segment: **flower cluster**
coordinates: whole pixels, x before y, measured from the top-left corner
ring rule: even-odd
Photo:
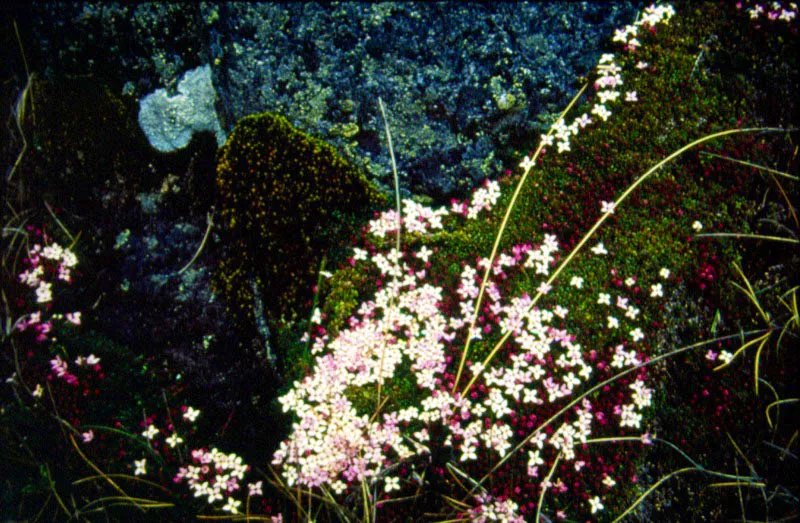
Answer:
[[[480,277],[477,269],[465,263],[453,295],[418,278],[417,255],[408,258],[394,250],[367,258],[381,275],[393,274],[398,277],[361,306],[349,326],[332,338],[326,334],[315,339],[312,351],[316,355],[315,370],[279,399],[285,411],[297,416],[289,439],[282,442],[273,459],[289,486],[328,487],[337,495],[363,480],[378,481],[388,464],[430,454],[434,443],[452,447],[461,462],[476,462],[482,454],[504,458],[518,441],[507,420],[534,406],[556,404],[581,392],[595,371],[606,369],[606,362],[591,363],[576,338],[556,323],[567,317],[569,311],[557,305],[550,309],[538,306],[529,294],[506,298],[500,284],[515,271],[535,271],[536,275],[548,276],[559,249],[555,236],[547,235],[539,246],[519,245],[499,254],[494,264],[480,258],[477,265],[501,280],[487,279],[487,316],[480,328],[466,334],[479,292]],[[640,429],[642,418],[641,410],[650,405],[652,392],[639,377],[627,390],[628,403],[621,401],[605,413],[586,398],[549,434],[534,431],[531,441],[538,449],[528,456],[528,476],[539,478],[538,467],[557,454],[577,464],[576,451],[593,434],[593,421],[618,416],[620,428]],[[508,365],[469,364],[474,384],[469,395],[453,389],[452,359],[448,356],[457,340],[482,338],[504,336],[514,341],[503,347]],[[386,408],[380,420],[358,411],[351,396],[354,387],[362,390],[400,378],[400,368],[409,367],[418,387],[419,404],[400,408]],[[610,367],[628,369],[642,364],[642,358],[632,345],[645,337],[640,327],[629,325],[631,341],[617,345]],[[639,312],[627,296],[602,293],[600,303],[624,313],[609,330],[619,327],[622,321],[634,321]],[[384,479],[386,493],[400,489],[396,476]],[[443,302],[456,300],[460,313],[444,313]],[[430,433],[443,431],[443,442],[432,442]]]
[[[762,16],[771,21],[780,20],[788,23],[795,19],[797,11],[797,4],[793,2],[788,3],[788,9],[777,0],[766,6],[760,4],[756,4],[746,10],[752,20],[760,20]],[[738,1],[737,8],[741,9],[744,5]]]
[[[74,312],[65,314],[53,314],[48,319],[44,319],[42,313],[48,309],[53,300],[54,284],[57,282],[72,283],[72,271],[78,262],[76,255],[69,248],[63,248],[55,242],[43,247],[39,244],[34,245],[29,251],[25,262],[29,267],[18,276],[20,282],[31,288],[35,288],[36,304],[43,304],[44,309],[30,313],[20,318],[15,324],[15,328],[21,332],[31,328],[37,332],[36,341],[41,342],[46,341],[53,326],[53,320],[64,320],[70,324],[81,325],[81,312]]]
[[[476,496],[478,506],[468,511],[469,519],[474,523],[486,523],[492,521],[501,521],[507,523],[522,523],[526,520],[518,514],[519,506],[510,499],[502,500],[496,499],[486,493]]]
[[[606,105],[610,102],[615,102],[620,99],[621,92],[617,88],[623,84],[621,73],[623,69],[616,63],[614,53],[605,53],[601,57],[596,68],[598,76],[593,85],[597,93],[598,102],[591,107],[590,114],[606,122],[613,113]],[[640,27],[654,27],[660,23],[667,23],[674,14],[674,9],[670,6],[652,5],[644,10],[641,18],[633,24],[615,32],[614,41],[623,43],[627,51],[632,51],[641,46],[641,42],[636,38]],[[555,145],[558,153],[563,153],[571,150],[571,137],[578,134],[580,130],[594,123],[589,114],[585,113],[575,118],[569,126],[563,119],[559,119],[553,126],[551,132],[540,137],[542,147]],[[529,156],[525,156],[519,166],[525,173],[535,165],[535,161]],[[624,98],[625,102],[636,102],[639,100],[637,91],[626,91]],[[646,68],[647,64],[640,62],[636,68]]]
[[[187,483],[195,498],[205,498],[210,505],[225,501],[217,508],[237,515],[242,502],[235,497],[236,492],[242,489],[244,478],[251,468],[244,463],[242,458],[234,453],[226,454],[215,448],[200,448],[191,450],[191,463],[180,467],[173,478],[174,483]],[[156,439],[163,436],[163,442],[171,449],[175,449],[184,444],[184,439],[170,422],[166,430],[159,429],[153,422],[153,417],[143,421],[144,430],[141,434],[153,447],[157,446]],[[181,419],[186,423],[194,423],[200,414],[199,410],[189,406],[183,406]],[[147,475],[147,457],[133,461],[134,475],[139,476]],[[262,496],[262,481],[247,484],[247,497]]]
[[[464,216],[470,219],[476,219],[481,212],[491,210],[497,202],[500,195],[500,186],[495,180],[487,180],[484,185],[473,192],[470,202],[461,202],[453,200],[450,210],[445,208],[433,209],[406,198],[402,202],[403,210],[401,219],[398,219],[397,210],[389,210],[378,214],[375,219],[370,221],[367,231],[378,238],[384,238],[388,234],[397,232],[398,222],[407,233],[424,233],[430,230],[439,230],[443,228],[443,218],[451,214]]]
[[[518,244],[490,259],[478,257],[475,265],[463,261],[454,282],[427,274],[426,269],[439,265],[435,251],[422,247],[418,252],[354,250],[353,262],[363,262],[363,269],[381,280],[393,278],[362,303],[346,328],[333,335],[320,326],[312,343],[313,371],[278,400],[296,418],[289,437],[272,457],[289,487],[324,488],[339,496],[362,485],[381,482],[387,495],[421,479],[415,475],[387,477],[386,472],[398,462],[410,465],[431,454],[433,447],[449,447],[462,466],[470,467],[487,459],[503,460],[526,444],[535,446],[524,460],[528,479],[557,494],[574,488],[574,481],[559,472],[555,478],[541,479],[540,467],[548,467],[558,459],[573,462],[574,471],[580,471],[591,458],[583,452],[591,437],[601,430],[641,430],[644,409],[651,405],[653,391],[646,386],[644,370],[638,370],[633,380],[622,381],[610,404],[589,399],[593,376],[635,371],[647,360],[644,352],[635,346],[645,338],[634,297],[623,292],[601,293],[595,305],[608,307],[602,326],[612,347],[586,350],[566,327],[569,311],[558,303],[544,304],[556,284],[550,273],[560,256],[557,237],[547,234],[538,245]],[[621,72],[612,55],[603,55],[598,66],[598,101],[591,113],[605,121],[610,113],[604,104],[620,99]],[[513,520],[529,508],[504,494],[484,493],[468,516],[475,520]],[[407,231],[418,232],[445,227],[446,210],[435,211],[407,202],[403,222]],[[453,202],[449,213],[474,219],[481,210],[492,208],[501,194],[495,181],[476,191],[470,203]],[[558,152],[569,151],[569,138],[593,122],[586,113],[568,125],[560,119],[542,139],[542,146],[558,143]],[[642,19],[625,32],[628,47],[639,26],[665,23],[672,15],[672,8],[650,7]],[[398,214],[390,210],[371,222],[366,232],[379,239],[397,230]],[[384,407],[379,391],[399,380],[412,380],[417,388],[413,398],[388,398]],[[584,509],[593,513],[603,510],[602,495],[595,494]],[[481,361],[469,360],[466,347],[473,342],[482,346]],[[610,250],[600,241],[585,255],[606,256]],[[533,296],[508,283],[522,279],[538,293]],[[664,283],[652,282],[650,298],[663,298]],[[632,293],[639,293],[638,278],[630,274],[624,281]],[[606,490],[617,484],[609,469],[602,470]],[[371,414],[362,410],[365,396],[380,406]],[[582,289],[584,278],[574,275],[568,283],[575,289]],[[602,213],[613,214],[616,204],[603,201]],[[458,381],[465,363],[469,382]],[[527,156],[521,166],[527,171],[534,163]],[[637,101],[637,94],[629,91],[624,100]],[[661,270],[662,281],[670,277],[667,269]],[[540,416],[553,416],[543,427]],[[565,402],[573,406],[555,413]],[[526,430],[515,428],[522,419]]]
[[[671,18],[675,13],[674,9],[670,4],[662,5],[657,5],[653,4],[645,9],[642,15],[634,24],[626,26],[625,28],[616,30],[614,34],[613,41],[623,43],[629,51],[634,51],[643,44],[637,39],[639,27],[654,27],[660,23],[668,23]]]
[[[249,469],[248,465],[244,464],[242,458],[233,453],[227,454],[220,452],[216,447],[210,450],[202,449],[192,450],[191,455],[193,464],[181,468],[173,480],[177,483],[186,481],[190,488],[194,493],[194,497],[202,497],[207,498],[209,504],[225,500],[222,510],[235,514],[239,513],[238,509],[241,505],[241,501],[235,499],[232,495],[241,488],[240,483]],[[249,495],[258,495],[261,491],[261,483],[249,485]]]

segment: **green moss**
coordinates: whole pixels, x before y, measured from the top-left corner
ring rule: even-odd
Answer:
[[[214,277],[215,289],[240,318],[252,319],[254,299],[260,297],[269,320],[292,319],[310,300],[318,266],[323,255],[346,236],[355,224],[354,218],[366,210],[384,203],[385,199],[360,172],[347,162],[329,145],[294,128],[283,117],[266,113],[242,118],[219,153],[216,180],[226,248]]]

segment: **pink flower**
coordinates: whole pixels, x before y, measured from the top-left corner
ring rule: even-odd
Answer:
[[[94,438],[94,434],[92,430],[90,428],[90,430],[81,434],[82,439],[84,443],[88,443],[91,442]]]
[[[249,494],[250,498],[251,497],[258,495],[262,495],[262,481],[257,481],[259,482],[248,484]]]

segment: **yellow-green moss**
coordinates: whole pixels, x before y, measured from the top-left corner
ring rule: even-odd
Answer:
[[[251,319],[255,297],[253,283],[261,296],[268,319],[293,318],[311,298],[316,269],[323,254],[334,244],[334,238],[343,236],[352,225],[348,219],[365,210],[383,204],[385,199],[358,170],[341,157],[331,146],[294,128],[284,117],[266,113],[242,118],[219,153],[216,178],[222,222],[227,247],[214,278],[215,289],[238,315]]]

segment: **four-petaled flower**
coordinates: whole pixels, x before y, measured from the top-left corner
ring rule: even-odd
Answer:
[[[637,92],[635,91],[627,91],[626,94],[625,100],[628,102],[634,102],[638,101]]]
[[[159,431],[154,425],[150,424],[142,434],[147,440],[152,440],[159,432]]]
[[[263,495],[262,490],[262,481],[257,481],[259,482],[248,484],[249,494],[250,498],[251,497],[258,495]]]
[[[599,496],[595,496],[589,500],[589,502],[591,509],[591,513],[594,514],[598,512],[603,510],[604,506],[601,502]]]
[[[423,245],[423,247],[416,253],[416,257],[420,259],[425,263],[427,263],[430,255],[434,252],[427,248],[427,246]]]
[[[241,504],[241,501],[236,500],[231,497],[229,497],[226,504],[222,508],[222,510],[230,512],[232,514],[239,514],[238,508]]]
[[[604,246],[603,242],[599,242],[596,246],[591,248],[591,250],[594,254],[599,255],[603,255],[608,254],[608,252]]]
[[[172,435],[165,439],[166,443],[168,444],[170,448],[173,448],[184,441],[183,439],[179,437],[177,433],[173,433]]]
[[[144,459],[134,461],[135,468],[134,475],[138,476],[139,475],[145,475],[146,473],[146,458],[142,458]]]
[[[602,483],[608,487],[609,488],[613,487],[616,483],[616,482],[611,476],[607,475],[603,480]]]
[[[651,286],[651,291],[650,296],[655,298],[656,297],[663,297],[663,292],[662,285],[659,283]]]
[[[185,412],[184,411],[183,418],[186,420],[193,422],[195,421],[200,413],[200,411],[190,406],[189,406]]]
[[[670,270],[666,268],[662,268],[659,273],[660,276],[665,279],[669,278],[670,274]]]
[[[94,438],[94,434],[92,430],[90,428],[90,430],[81,434],[82,439],[84,443],[88,443],[91,442]]]
[[[527,154],[519,165],[522,170],[526,172],[531,169],[535,165],[535,161],[530,158]]]
[[[384,491],[388,493],[394,490],[400,490],[399,481],[399,477],[387,477],[385,481]]]
[[[610,329],[614,329],[618,328],[619,324],[619,323],[618,319],[612,316],[607,316],[608,322],[608,328]]]
[[[638,327],[629,332],[634,342],[638,342],[639,341],[645,337],[643,333],[640,328],[638,328]]]
[[[693,222],[692,227],[696,232],[700,232],[702,230],[703,226],[701,222],[696,220],[696,221]]]
[[[613,214],[615,209],[615,204],[616,203],[612,202],[601,201],[601,212],[605,214]]]

